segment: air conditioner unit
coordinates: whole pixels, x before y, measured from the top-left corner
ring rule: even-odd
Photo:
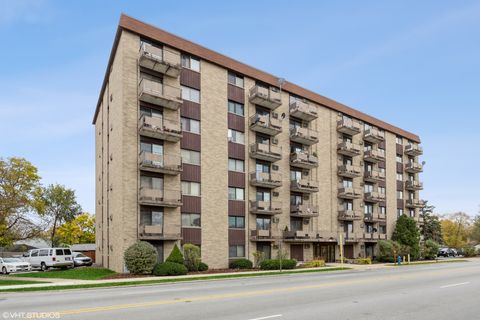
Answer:
[[[278,119],[278,113],[272,112],[271,117],[272,115],[272,118]]]
[[[276,144],[274,145],[278,144],[278,139],[276,138],[272,138],[272,144]]]
[[[273,223],[279,223],[279,220],[281,220],[277,217],[273,217],[275,218],[272,218]]]
[[[279,196],[279,192],[274,192],[272,193],[273,197],[278,197]]]
[[[274,171],[278,171],[279,170],[279,166],[277,165],[272,165],[272,170]]]
[[[303,199],[305,200],[309,200],[310,198],[310,196],[308,195],[304,195]]]
[[[309,171],[302,171],[302,175],[307,176],[309,175]]]

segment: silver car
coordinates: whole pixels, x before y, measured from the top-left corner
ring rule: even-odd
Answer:
[[[79,252],[72,252],[74,262],[74,266],[76,267],[83,266],[92,266],[93,262],[93,260],[89,257]]]

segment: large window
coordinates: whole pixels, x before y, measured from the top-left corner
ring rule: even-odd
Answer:
[[[244,105],[242,104],[231,101],[228,101],[228,111],[231,113],[233,113],[240,116],[244,116]]]
[[[353,201],[351,200],[346,200],[343,202],[343,206],[344,210],[348,211],[352,211],[353,209]]]
[[[156,144],[144,142],[141,142],[140,144],[140,148],[142,152],[146,152],[155,154],[159,155],[163,155],[163,145]]]
[[[229,171],[244,172],[244,161],[242,160],[235,159],[229,158],[228,167],[228,169]]]
[[[367,203],[365,203],[364,208],[364,213],[368,215],[373,214],[373,204]]]
[[[301,205],[303,202],[303,196],[299,194],[297,194],[291,193],[290,198],[290,204],[294,206],[299,205]]]
[[[396,157],[396,162],[399,163],[403,163],[403,159],[402,155],[397,154]]]
[[[184,181],[183,180],[181,184],[182,188],[182,195],[195,196],[200,196],[200,183],[194,182]]]
[[[242,88],[244,87],[244,81],[243,77],[235,74],[236,73],[230,72],[228,74],[228,83]]]
[[[200,134],[200,121],[188,118],[181,117],[181,127],[183,131],[185,131],[193,133]]]
[[[235,143],[244,144],[245,142],[245,140],[244,133],[232,129],[228,129],[228,140]]]
[[[403,195],[403,191],[397,191],[397,199],[403,199],[404,198]]]
[[[190,69],[197,72],[200,72],[200,60],[196,58],[186,54],[182,54],[181,59],[181,63],[182,67]]]
[[[163,180],[162,178],[146,176],[141,176],[140,179],[140,186],[143,188],[154,189],[163,190]]]
[[[230,246],[229,247],[229,257],[232,258],[245,257],[245,246],[243,245],[232,245]]]
[[[241,228],[241,229],[245,228],[245,217],[239,216],[229,216],[229,228]]]
[[[141,115],[145,115],[150,117],[154,117],[161,118],[163,115],[161,111],[155,109],[142,106],[141,105],[140,111]]]
[[[343,181],[343,187],[346,188],[352,188],[353,186],[353,181],[352,179],[344,178]]]
[[[271,219],[266,217],[257,217],[256,220],[256,229],[259,230],[270,230],[271,224]]]
[[[398,208],[397,211],[397,217],[399,217],[404,214],[404,212],[402,208]]]
[[[182,99],[198,103],[200,103],[200,91],[195,89],[184,86],[181,87],[182,95]]]
[[[184,163],[196,165],[200,165],[200,152],[190,150],[182,149],[181,148],[181,152],[182,162]]]
[[[271,198],[271,194],[270,191],[262,190],[258,190],[257,188],[256,195],[256,200],[259,201],[270,202]]]
[[[401,173],[397,173],[396,176],[396,180],[399,181],[403,181],[403,174]]]
[[[384,187],[379,187],[381,186],[378,187],[378,191],[380,194],[384,194],[385,196],[386,192],[386,188]]]
[[[403,141],[402,137],[396,136],[396,144],[403,145]]]
[[[345,222],[344,227],[344,232],[349,233],[353,233],[353,222]]]
[[[229,192],[228,194],[229,200],[245,200],[244,189],[242,188],[229,187]]]
[[[141,210],[140,219],[140,224],[143,225],[163,225],[163,212],[160,210],[155,210],[143,209]]]
[[[181,214],[182,222],[182,227],[201,227],[201,218],[200,214],[187,213],[183,213]]]

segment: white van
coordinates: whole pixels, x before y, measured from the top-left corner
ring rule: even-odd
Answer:
[[[51,268],[62,268],[73,267],[74,263],[72,253],[69,248],[42,248],[40,249],[34,249],[29,251],[23,255],[23,260],[30,263],[33,268],[40,268],[43,272]]]

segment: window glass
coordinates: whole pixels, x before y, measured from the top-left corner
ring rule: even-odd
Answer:
[[[302,171],[296,170],[291,170],[290,174],[290,178],[291,180],[295,180],[297,181],[302,179]]]
[[[231,84],[235,85],[242,88],[244,87],[244,82],[243,77],[237,75],[231,72],[229,72],[228,75],[228,83]]]
[[[184,181],[183,180],[181,184],[182,186],[182,193],[183,195],[196,196],[200,196],[200,183],[194,182]]]
[[[161,111],[155,109],[142,106],[141,105],[140,111],[141,115],[145,115],[151,117],[162,118],[163,116]]]
[[[48,256],[48,249],[43,249],[39,251],[39,256]]]
[[[243,160],[233,159],[230,158],[229,161],[229,170],[232,171],[240,172],[244,172],[244,162]]]
[[[63,256],[64,254],[63,250],[61,249],[56,249],[56,255],[59,256]]]
[[[373,212],[373,205],[371,204],[367,204],[367,202],[364,206],[364,213],[367,214],[372,214]]]
[[[200,134],[200,121],[192,119],[182,117],[181,120],[181,127],[183,131],[185,131],[193,133]]]
[[[381,214],[385,214],[386,212],[386,207],[384,206],[380,206],[379,209]]]
[[[201,227],[201,218],[200,214],[186,213],[182,213],[182,227]]]
[[[182,58],[181,61],[182,67],[184,67],[190,69],[194,71],[200,72],[200,63],[199,59],[196,58],[186,54],[182,54]]]
[[[184,86],[182,86],[181,89],[182,95],[182,99],[198,103],[200,103],[200,91],[195,89]]]
[[[262,217],[257,217],[256,220],[256,229],[259,230],[270,230],[271,223],[271,219],[270,218]]]
[[[343,182],[343,187],[346,188],[352,188],[353,186],[353,181],[350,179],[344,179]]]
[[[140,181],[140,186],[144,188],[153,189],[163,190],[163,180],[162,178],[146,176],[141,176]]]
[[[39,253],[38,250],[34,250],[36,251],[32,251],[31,254],[32,257],[37,257]]]
[[[229,200],[244,200],[244,190],[243,188],[239,188],[229,187]]]
[[[228,140],[235,143],[244,144],[244,133],[232,129],[228,129]]]
[[[230,246],[229,247],[229,257],[244,257],[245,255],[245,246],[243,245],[232,245]]]
[[[349,211],[353,210],[353,202],[351,201],[344,201],[343,205],[345,210]]]
[[[257,201],[261,201],[270,202],[271,198],[271,196],[270,191],[265,191],[257,190],[256,195],[256,199]]]
[[[397,191],[397,199],[403,199],[403,191]]]
[[[181,148],[181,152],[182,162],[189,164],[200,165],[200,152],[190,150],[182,149]]]
[[[228,101],[228,111],[231,113],[238,114],[236,115],[244,116],[244,105],[242,104],[231,101]]]
[[[244,228],[245,226],[245,218],[240,216],[229,216],[229,228]]]
[[[403,157],[402,156],[397,154],[396,158],[396,162],[401,163],[403,163]]]

